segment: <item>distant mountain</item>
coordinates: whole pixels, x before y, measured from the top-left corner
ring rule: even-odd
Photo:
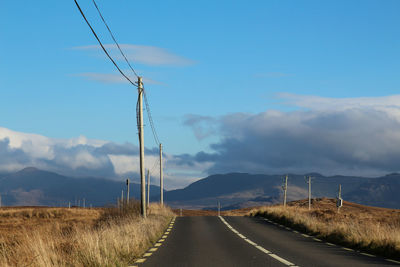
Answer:
[[[26,168],[16,173],[0,175],[0,194],[3,205],[32,205],[67,206],[70,201],[72,206],[77,204],[80,199],[81,206],[85,197],[86,205],[101,206],[115,203],[117,198],[121,196],[121,190],[126,191],[126,186],[124,182],[107,179],[90,177],[82,178],[69,177],[46,171],[39,170],[35,168]],[[223,209],[240,208],[278,203],[282,201],[282,175],[274,175],[239,173],[230,173],[213,175],[197,181],[184,188],[165,192],[164,197],[166,203],[176,208],[215,209],[219,200]],[[361,204],[375,206],[391,208],[400,208],[400,174],[395,173],[376,178],[369,178],[350,176],[336,176],[326,177],[317,173],[311,173],[312,179],[312,197],[323,197],[336,198],[338,185],[342,184],[342,196],[345,200]],[[307,185],[303,175],[289,174],[288,185],[288,201],[307,198]],[[139,184],[132,183],[130,188],[132,197],[139,199],[140,189]],[[159,201],[159,186],[151,186],[150,192],[152,201]]]
[[[359,188],[353,191],[346,194],[345,197],[348,197],[350,201],[367,205],[383,207],[392,208],[400,208],[400,174],[395,173],[376,179],[372,179],[365,183],[361,184]]]
[[[37,205],[60,206],[67,206],[70,201],[72,205],[83,204],[83,199],[85,199],[86,205],[101,206],[116,203],[117,198],[121,196],[122,189],[126,195],[126,184],[122,181],[116,181],[108,179],[96,178],[86,177],[88,178],[75,178],[63,176],[52,172],[44,171],[29,167],[15,173],[6,175],[0,178],[0,192],[2,199],[2,204],[10,206],[15,205]],[[138,199],[140,188],[138,184],[131,183],[130,190],[130,196]],[[153,196],[159,195],[159,186],[151,186],[150,191]]]
[[[213,175],[195,182],[184,188],[166,192],[165,199],[171,206],[178,208],[203,208],[215,209],[219,200],[223,209],[236,207],[241,208],[251,206],[268,204],[281,202],[283,198],[282,189],[283,175],[267,175],[259,174],[255,175],[246,173],[231,173],[220,175]],[[289,174],[288,185],[288,201],[302,199],[307,197],[308,184],[307,186],[304,176],[312,175],[312,197],[325,197],[336,198],[339,184],[342,184],[342,197],[346,200],[362,204],[376,206],[391,208],[400,208],[400,188],[400,174],[392,174],[387,176],[376,178],[369,178],[350,176],[336,176],[326,177],[317,173],[312,173],[303,175]]]

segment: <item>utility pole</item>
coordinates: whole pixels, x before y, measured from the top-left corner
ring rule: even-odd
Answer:
[[[150,172],[148,168],[147,173],[147,208],[149,208],[150,190]]]
[[[338,196],[337,203],[337,211],[339,214],[340,210],[340,209],[343,205],[343,199],[341,197],[341,184],[339,184]]]
[[[282,186],[284,193],[283,206],[286,207],[287,190],[288,175],[286,175],[284,179],[283,185]]]
[[[162,152],[162,146],[161,142],[159,146],[160,154],[160,204],[163,205],[163,169]]]
[[[71,206],[71,202],[69,202],[68,207],[70,210]]]
[[[122,189],[121,194],[121,208],[123,208],[124,204],[124,192]]]
[[[126,181],[127,189],[127,205],[129,205],[129,201],[130,195],[129,196],[130,190],[130,182],[129,177]]]
[[[308,183],[308,209],[311,210],[311,176],[308,176],[308,180],[306,180],[306,183]]]
[[[85,198],[83,198],[83,208],[87,207],[86,206]]]
[[[220,201],[218,201],[218,216],[220,216]]]
[[[145,201],[146,203],[145,194],[145,180],[144,159],[144,142],[143,121],[143,88],[142,77],[138,77],[138,86],[139,114],[139,132],[140,154],[140,163],[141,185],[141,214],[145,219],[146,217],[146,208]]]

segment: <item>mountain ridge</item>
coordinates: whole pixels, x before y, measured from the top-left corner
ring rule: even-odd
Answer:
[[[5,175],[0,177],[0,191],[3,205],[32,205],[65,206],[70,202],[73,206],[78,199],[86,198],[86,203],[95,206],[102,206],[116,203],[117,198],[121,196],[121,191],[126,189],[125,181],[119,181],[98,177],[70,177],[32,167],[28,167],[17,172]],[[283,175],[253,174],[236,172],[234,173],[216,174],[208,176],[180,189],[165,191],[164,199],[167,204],[176,208],[214,209],[219,201],[223,208],[244,207],[259,205],[275,204],[282,201],[282,181]],[[325,176],[315,173],[307,173],[313,176],[312,183],[312,198],[327,197],[336,198],[338,185],[342,184],[342,197],[346,200],[366,205],[390,208],[400,208],[400,180],[400,174],[392,173],[376,178],[337,175],[331,176]],[[288,201],[307,198],[307,186],[303,175],[295,174],[289,174],[288,185]],[[140,184],[131,183],[131,196],[138,199],[140,195]],[[159,186],[152,185],[150,191],[152,201],[159,201]]]

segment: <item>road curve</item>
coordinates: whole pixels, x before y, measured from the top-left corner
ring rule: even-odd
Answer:
[[[337,246],[333,246],[273,224],[260,218],[236,217],[227,217],[221,218],[213,216],[204,217],[178,217],[168,237],[156,251],[147,254],[144,262],[136,265],[141,266],[185,267],[208,266],[316,266],[349,266],[353,267],[364,266],[400,266],[381,258],[368,256],[353,251],[349,251]]]

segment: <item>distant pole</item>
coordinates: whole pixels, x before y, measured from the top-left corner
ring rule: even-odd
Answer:
[[[147,208],[149,208],[149,204],[150,202],[149,203],[150,197],[149,197],[150,195],[150,172],[148,168],[147,173]]]
[[[126,180],[127,190],[127,198],[126,202],[127,200],[127,205],[129,205],[129,201],[130,195],[129,196],[130,190],[130,180],[128,179]]]
[[[85,198],[83,198],[83,207],[84,209],[86,205]]]
[[[343,201],[341,197],[341,184],[339,184],[338,196],[337,203],[337,210],[338,214],[340,211],[341,206],[342,208],[343,202]]]
[[[220,216],[220,201],[218,201],[218,216]]]
[[[286,175],[284,179],[284,182],[282,186],[284,193],[283,206],[286,207],[287,190],[288,175]]]
[[[124,204],[124,192],[122,189],[121,194],[121,208],[123,208]]]
[[[78,201],[78,206],[80,209],[80,198]]]
[[[311,210],[311,176],[308,176],[308,182],[307,180],[308,186],[308,209]]]
[[[145,189],[146,191],[145,184],[145,179],[144,158],[144,142],[143,121],[143,88],[142,77],[138,77],[138,95],[139,105],[138,109],[139,113],[139,132],[140,154],[140,164],[141,186],[141,214],[145,219],[146,217],[146,206]]]
[[[69,202],[68,207],[70,210],[71,206],[71,202]]]
[[[159,146],[160,158],[160,204],[163,205],[163,169],[162,152],[162,146],[161,142]]]

